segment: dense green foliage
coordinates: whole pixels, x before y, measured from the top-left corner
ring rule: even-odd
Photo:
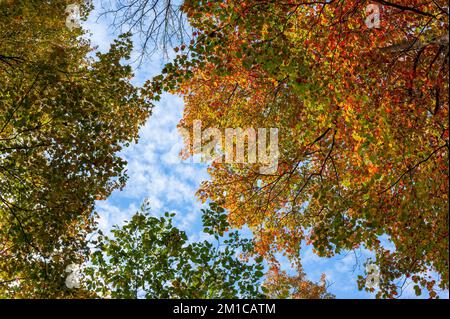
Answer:
[[[250,260],[248,255],[252,250],[251,240],[241,238],[237,231],[230,231],[224,210],[212,202],[209,209],[203,210],[204,234],[210,236],[213,240],[190,242],[184,232],[173,226],[174,213],[167,213],[162,217],[152,217],[149,213],[149,207],[145,206],[121,227],[115,226],[110,237],[100,233],[95,243],[95,250],[90,261],[92,265],[85,270],[87,288],[94,291],[100,296],[106,296],[114,298],[253,298],[262,296],[260,286],[263,275],[262,260]]]

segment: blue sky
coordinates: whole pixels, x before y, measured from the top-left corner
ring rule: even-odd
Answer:
[[[107,231],[115,224],[121,224],[136,212],[145,198],[149,198],[152,214],[161,215],[167,211],[176,212],[175,222],[179,228],[187,232],[191,240],[197,240],[205,238],[201,231],[201,204],[195,195],[197,189],[201,182],[209,178],[205,165],[188,161],[182,163],[177,157],[182,145],[176,126],[182,115],[183,107],[183,102],[181,98],[166,94],[156,104],[152,115],[141,129],[138,143],[125,148],[120,155],[128,161],[127,172],[129,178],[126,186],[122,191],[116,190],[107,200],[96,202],[96,208],[100,215],[99,226],[102,230]],[[302,258],[305,271],[310,279],[318,281],[322,273],[326,274],[327,278],[332,284],[329,290],[339,298],[374,298],[369,294],[357,290],[356,282],[357,275],[363,272],[363,264],[365,259],[369,254],[363,250],[340,255],[330,259],[320,258],[313,254],[310,247],[305,247],[302,251]],[[94,11],[83,27],[91,31],[91,41],[101,51],[107,51],[110,44],[116,35],[109,30],[107,20],[97,20],[98,11]],[[155,54],[150,61],[145,61],[140,68],[135,70],[135,77],[133,81],[136,85],[140,85],[146,80],[159,73],[165,60],[162,54]],[[415,298],[411,284],[404,290],[403,297],[408,298]],[[288,269],[288,263],[284,266]],[[448,296],[448,292],[442,296]]]

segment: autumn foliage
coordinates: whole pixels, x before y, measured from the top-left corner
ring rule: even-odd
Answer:
[[[122,64],[123,60],[129,58],[131,43],[127,36],[123,36],[113,43],[110,50],[93,58],[87,56],[92,50],[89,42],[82,37],[83,31],[79,29],[69,30],[66,25],[65,7],[72,1],[57,0],[53,1],[0,1],[0,243],[0,298],[36,298],[86,296],[83,292],[70,290],[64,285],[65,268],[72,263],[81,264],[88,255],[87,237],[95,228],[94,200],[105,198],[115,189],[123,186],[126,179],[123,170],[126,162],[116,154],[124,145],[137,138],[137,130],[149,114],[149,103],[130,82],[132,76],[131,67]]]
[[[194,120],[199,119],[204,127],[226,128],[231,127],[275,127],[279,129],[280,158],[277,174],[261,175],[256,164],[231,164],[216,162],[209,166],[211,181],[204,183],[198,192],[201,199],[223,200],[233,227],[249,226],[255,235],[257,252],[276,264],[274,253],[283,251],[293,260],[298,260],[302,243],[312,245],[319,256],[329,257],[341,252],[363,247],[375,253],[381,276],[379,297],[396,297],[403,287],[396,284],[412,278],[418,294],[424,286],[432,297],[436,296],[435,290],[448,288],[448,46],[448,5],[446,1],[373,1],[381,11],[380,28],[372,28],[366,22],[366,1],[299,2],[295,1],[231,1],[185,1],[183,8],[195,30],[192,42],[177,49],[178,56],[147,86],[156,94],[166,90],[183,95],[186,105],[180,127],[191,128]],[[184,152],[189,156],[196,151],[187,143]],[[360,277],[360,288],[364,288],[364,278]]]
[[[158,1],[134,1],[125,7],[125,20],[145,31],[146,43],[170,42],[175,23],[157,24],[169,16],[184,17],[193,29],[192,38],[176,48],[176,59],[166,64],[161,73],[140,88],[132,85],[133,70],[127,63],[132,53],[131,33],[122,34],[105,53],[92,54],[93,50],[82,29],[67,29],[65,8],[74,1],[5,0],[0,2],[0,297],[91,297],[95,296],[138,297],[139,286],[146,286],[145,297],[261,297],[257,283],[265,274],[264,295],[274,298],[329,298],[325,276],[318,284],[307,279],[302,267],[301,252],[308,244],[319,257],[330,257],[360,248],[369,251],[381,277],[376,297],[397,298],[407,283],[412,285],[417,294],[433,298],[449,287],[449,161],[449,4],[443,0],[379,0],[317,1],[233,0],[211,1],[185,0],[177,10],[171,2],[158,12]],[[121,148],[138,139],[138,130],[150,114],[153,100],[158,100],[164,91],[182,95],[186,106],[178,128],[192,132],[194,121],[201,120],[203,128],[278,128],[279,163],[274,173],[262,174],[261,163],[228,163],[216,160],[207,167],[211,179],[203,183],[197,192],[200,200],[215,203],[204,221],[206,233],[220,240],[226,232],[233,250],[222,251],[207,241],[187,245],[185,235],[171,224],[172,215],[157,219],[145,213],[135,215],[125,227],[115,230],[116,238],[99,235],[95,254],[90,255],[92,264],[90,290],[69,290],[64,283],[66,265],[84,263],[89,257],[88,237],[96,230],[94,204],[125,185],[125,161],[117,155]],[[134,16],[131,9],[150,4],[154,5],[154,24],[144,25],[145,10]],[[187,139],[182,155],[187,158],[203,151],[192,144],[193,138]],[[252,240],[240,240],[235,228],[248,226],[253,234]],[[282,270],[280,256],[286,257],[294,267],[294,273]],[[358,288],[374,292],[374,287],[366,287],[366,275],[358,277]],[[172,284],[163,292],[161,276]],[[83,19],[93,7],[83,5]],[[238,250],[247,252],[245,258],[236,258]],[[166,241],[152,236],[159,231]],[[165,252],[164,259],[154,253],[160,250]],[[264,260],[269,272],[262,274]],[[176,259],[177,268],[167,266]],[[171,242],[173,233],[181,237]],[[137,230],[142,236],[132,237]]]

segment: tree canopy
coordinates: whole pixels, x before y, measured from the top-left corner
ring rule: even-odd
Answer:
[[[191,42],[178,48],[175,61],[168,63],[161,74],[148,83],[148,90],[157,95],[166,90],[180,94],[185,100],[184,116],[179,127],[192,130],[194,120],[202,120],[202,126],[223,129],[230,127],[279,128],[279,164],[276,174],[260,174],[258,163],[231,164],[217,161],[210,166],[211,181],[205,182],[197,192],[203,200],[223,200],[233,227],[249,225],[257,239],[256,250],[270,260],[276,252],[285,251],[294,259],[299,259],[301,243],[311,244],[318,256],[329,257],[346,250],[363,247],[375,253],[381,276],[378,297],[394,297],[400,294],[403,283],[411,277],[417,293],[426,287],[430,297],[436,297],[436,290],[448,288],[448,56],[448,5],[446,1],[372,1],[381,11],[380,28],[374,28],[366,22],[368,1],[231,1],[184,1],[183,9],[195,31]],[[184,149],[187,156],[198,152],[191,140]],[[360,277],[360,288],[364,288],[365,278]],[[396,248],[389,250],[386,240]]]
[[[67,7],[75,2],[81,6],[81,19],[86,19],[93,7],[84,1],[58,0],[2,0],[0,10],[0,297],[228,298],[247,297],[300,298],[330,298],[325,277],[318,283],[308,281],[302,268],[301,251],[308,244],[318,256],[329,257],[363,247],[375,256],[367,261],[379,270],[377,297],[392,298],[400,296],[405,283],[412,283],[417,296],[438,297],[438,291],[449,289],[449,121],[449,4],[443,0],[347,0],[312,1],[232,0],[214,1],[120,0],[105,8],[118,30],[124,31],[105,53],[95,53],[84,30],[67,26]],[[200,119],[204,128],[278,128],[278,164],[274,172],[262,173],[260,163],[215,161],[207,167],[211,178],[200,186],[197,194],[202,201],[214,203],[203,214],[204,232],[216,240],[189,242],[185,233],[173,225],[173,214],[153,218],[145,205],[122,227],[113,228],[111,236],[96,233],[95,201],[107,198],[113,190],[122,188],[126,183],[125,162],[117,153],[138,138],[138,133],[163,91],[181,95],[185,103],[179,129],[193,131],[194,123]],[[132,85],[133,72],[129,62],[133,46],[131,37],[141,35],[139,47],[143,57],[162,47],[164,51],[175,41],[181,42],[172,61],[166,63],[160,74],[139,87]],[[86,271],[87,285],[72,290],[65,284],[67,266],[84,263],[91,262]],[[186,157],[211,150],[198,148],[189,137],[181,154]],[[375,292],[367,274],[358,277],[358,288]],[[280,256],[287,256],[296,273],[282,271]],[[238,230],[246,225],[252,231],[253,239],[243,239]],[[89,246],[91,236],[96,236],[95,247]]]
[[[202,210],[203,234],[211,238],[201,241],[188,240],[186,233],[173,226],[174,213],[165,213],[163,217],[151,217],[149,203],[144,203],[139,211],[121,227],[114,226],[110,236],[105,235],[100,231],[95,243],[94,251],[84,272],[85,289],[95,292],[99,297],[124,298],[214,298],[260,298],[267,296],[274,298],[311,298],[334,297],[326,292],[326,281],[317,284],[306,279],[301,271],[292,278],[284,273],[272,270],[283,277],[272,276],[263,283],[264,269],[262,257],[252,258],[253,244],[252,240],[241,237],[238,231],[230,229],[225,210],[215,203],[210,203],[209,208]]]
[[[149,213],[149,206],[144,204],[139,212],[121,227],[115,226],[109,237],[100,232],[91,260],[92,266],[86,269],[87,287],[105,296],[116,298],[218,298],[256,297],[261,296],[258,284],[263,275],[261,262],[251,263],[237,257],[238,253],[246,254],[252,249],[250,240],[240,238],[237,232],[227,232],[226,216],[223,209],[214,204],[208,209],[203,211],[204,233],[215,237],[215,242],[207,241],[189,242],[186,233],[173,226],[174,213],[167,213],[162,217],[152,217]]]
[[[83,259],[87,252],[86,237],[94,228],[94,200],[106,198],[112,190],[124,186],[125,178],[123,172],[125,161],[116,154],[123,146],[137,138],[138,129],[149,114],[151,104],[142,92],[130,83],[132,76],[131,68],[121,62],[129,58],[132,45],[127,34],[116,40],[108,52],[89,59],[88,54],[92,50],[81,29],[70,30],[66,25],[65,8],[71,1],[17,1],[1,1],[0,38],[0,217],[0,296],[13,297],[53,297],[71,295],[64,285],[64,269],[69,264]],[[90,11],[86,6],[84,16]]]

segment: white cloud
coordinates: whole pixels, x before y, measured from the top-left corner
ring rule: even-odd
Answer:
[[[129,177],[125,188],[121,191],[116,191],[104,202],[99,202],[102,214],[101,222],[103,227],[111,226],[116,222],[130,217],[137,210],[126,207],[124,203],[134,203],[133,208],[137,207],[144,198],[148,198],[152,211],[162,214],[166,211],[174,210],[178,212],[175,221],[179,227],[191,233],[200,230],[201,206],[195,194],[201,182],[209,177],[204,166],[187,161],[183,162],[176,159],[182,146],[181,139],[176,127],[182,115],[183,103],[180,98],[166,94],[156,106],[152,115],[140,132],[139,142],[123,150],[120,155],[127,160],[127,173]],[[111,212],[105,213],[107,207]],[[112,218],[116,213],[119,217]],[[121,212],[122,208],[126,212]]]

